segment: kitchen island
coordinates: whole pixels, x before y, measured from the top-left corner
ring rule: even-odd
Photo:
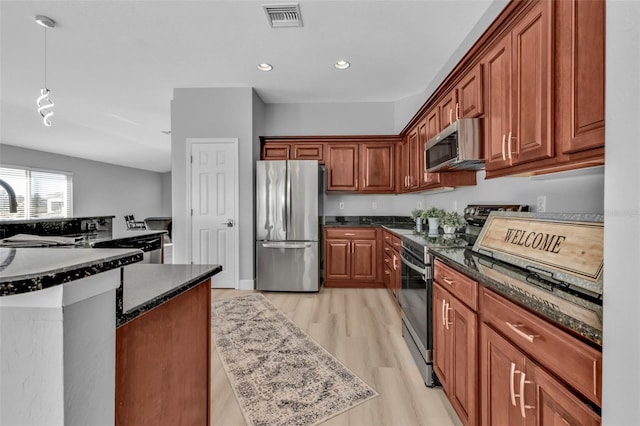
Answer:
[[[118,300],[116,339],[116,425],[199,424],[209,424],[210,396],[210,349],[211,277],[223,269],[218,265],[146,265],[140,264],[123,267],[123,283]]]
[[[114,425],[116,416],[115,395],[116,353],[132,347],[131,338],[125,343],[115,344],[125,330],[147,322],[145,332],[136,335],[139,342],[148,343],[155,332],[166,353],[167,343],[186,345],[173,347],[176,353],[184,353],[186,363],[173,365],[156,364],[157,359],[150,355],[143,363],[168,371],[179,371],[181,366],[194,367],[194,356],[201,360],[209,356],[208,340],[210,278],[222,269],[217,265],[131,265],[142,260],[143,251],[128,249],[54,248],[0,248],[0,379],[0,424],[73,424]],[[170,400],[182,401],[192,391],[169,386],[161,388],[149,387],[156,394],[171,394]],[[204,369],[197,371],[207,386],[207,416],[208,412],[208,358]],[[201,346],[191,345],[182,338],[196,333]],[[134,376],[124,377],[125,386],[134,382]],[[189,324],[194,325],[193,329],[184,327]],[[185,376],[172,376],[179,380]],[[116,323],[121,325],[116,333]]]

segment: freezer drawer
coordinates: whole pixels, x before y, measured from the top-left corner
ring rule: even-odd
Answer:
[[[258,290],[275,291],[308,292],[315,292],[319,290],[319,254],[317,241],[284,242],[257,241],[256,246],[256,271],[257,281],[256,286]]]

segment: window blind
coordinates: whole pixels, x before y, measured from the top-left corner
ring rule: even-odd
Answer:
[[[0,178],[9,184],[15,190],[18,208],[16,213],[9,213],[9,198],[7,192],[0,188],[0,219],[21,219],[44,218],[71,217],[73,213],[72,192],[72,173],[13,167],[0,167]]]

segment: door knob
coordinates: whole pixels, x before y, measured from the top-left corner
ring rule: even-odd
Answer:
[[[233,227],[234,221],[233,223],[233,219],[227,219],[227,222],[222,223],[222,224],[227,226],[228,227]]]

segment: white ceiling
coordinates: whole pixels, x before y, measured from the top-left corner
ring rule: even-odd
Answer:
[[[266,103],[364,102],[395,101],[425,89],[494,0],[415,0],[411,1],[299,0],[304,28],[271,29],[261,5],[288,2],[243,0],[227,1],[199,0],[58,1],[0,0],[0,80],[1,84],[0,143],[161,172],[170,171],[170,137],[160,132],[170,130],[170,104],[174,88],[197,87],[254,87]],[[44,28],[34,22],[37,14],[49,16],[57,22],[56,28],[47,30],[47,83],[54,105],[51,127],[45,127],[36,111],[36,99],[44,82]],[[349,60],[353,65],[346,71],[335,70],[332,63],[341,58]],[[265,73],[255,69],[258,62],[270,62],[275,70]]]

